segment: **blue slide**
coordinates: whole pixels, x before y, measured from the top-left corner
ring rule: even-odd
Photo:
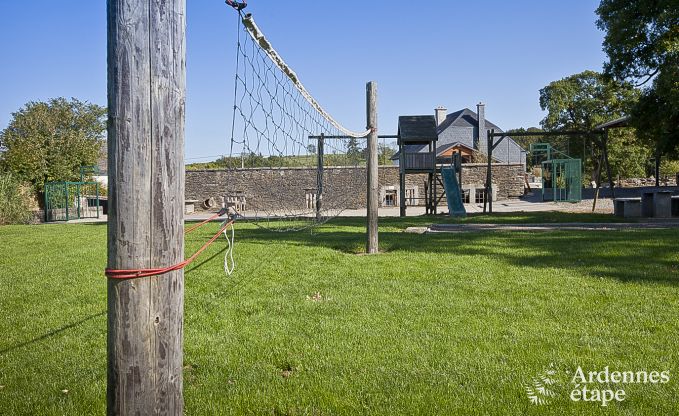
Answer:
[[[463,204],[458,181],[453,168],[451,167],[443,167],[441,170],[444,186],[450,216],[455,216],[466,217],[466,211]]]

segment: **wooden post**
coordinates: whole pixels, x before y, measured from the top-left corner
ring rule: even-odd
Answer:
[[[318,139],[317,148],[317,178],[316,203],[316,220],[320,222],[322,219],[322,209],[323,187],[324,163],[324,135],[322,132]]]
[[[185,0],[108,0],[108,166],[109,178],[108,267],[114,269],[141,269],[169,266],[182,261],[184,254],[183,224],[184,174],[185,48]],[[184,274],[181,270],[154,277],[124,280],[108,279],[107,394],[107,414],[112,415],[181,415],[183,411],[182,377],[183,355],[183,312]]]
[[[659,149],[660,148],[657,148],[655,154],[655,164],[654,169],[655,183],[655,187],[659,187],[660,185],[659,179],[660,175],[661,159],[661,153]]]
[[[461,149],[459,152],[455,153],[456,158],[455,162],[455,166],[457,170],[458,174],[458,181],[460,194],[463,198],[464,194],[462,182],[462,160]]]
[[[372,81],[367,84],[366,90],[367,108],[367,128],[371,130],[367,142],[367,228],[367,254],[377,254],[378,252],[378,160],[377,114],[377,87],[375,82]]]
[[[483,212],[486,213],[486,208],[488,205],[488,213],[492,213],[492,159],[493,141],[494,129],[492,129],[487,132],[487,173],[485,190],[484,201],[484,208]]]
[[[593,201],[592,212],[595,212],[600,190],[601,172],[601,168],[603,164],[603,161],[604,155],[602,150],[597,167],[595,171],[595,175],[594,179],[596,183],[596,186],[595,193]]]
[[[430,142],[430,146],[432,154],[433,169],[432,180],[431,178],[432,186],[432,203],[433,201],[432,211],[433,215],[437,215],[437,207],[438,203],[437,198],[438,198],[437,191],[438,193],[437,186],[437,175],[436,152],[436,142]]]
[[[399,143],[399,204],[400,202],[399,213],[400,217],[406,217],[406,189],[405,160],[405,146]]]
[[[603,151],[609,183],[610,188],[611,192],[611,198],[615,198],[614,182],[609,161],[608,152],[608,130],[604,130],[603,137],[602,139],[603,143]]]

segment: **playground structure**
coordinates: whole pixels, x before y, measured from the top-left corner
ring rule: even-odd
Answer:
[[[453,153],[452,163],[450,167],[441,167],[440,170],[450,216],[461,217],[466,217],[466,212],[462,198],[462,178],[461,153]]]
[[[453,153],[450,166],[444,166],[438,163],[436,149],[438,137],[435,116],[400,116],[398,124],[397,142],[399,147],[399,174],[400,216],[405,217],[407,208],[407,202],[419,199],[424,199],[426,214],[436,215],[439,204],[445,196],[450,216],[466,216],[462,198],[461,157],[460,153]],[[406,184],[406,178],[407,174],[426,174],[424,198],[419,198],[412,195],[407,195]],[[444,190],[439,194],[439,186]]]
[[[100,190],[98,182],[86,181],[87,175],[97,174],[98,170],[96,166],[82,166],[80,169],[80,181],[76,182],[62,181],[45,182],[44,201],[45,222],[69,221],[72,220],[90,218],[99,218],[101,212],[100,205]]]
[[[564,153],[557,150],[550,143],[534,143],[530,145],[530,152],[533,158],[534,165],[541,165],[541,176],[542,184],[541,189],[542,201],[567,202],[579,202],[582,198],[582,161],[571,157]]]
[[[99,184],[96,182],[49,182],[45,184],[45,222],[69,221],[72,220],[90,218],[99,218],[100,214]]]
[[[582,199],[582,160],[574,159],[569,156],[557,151],[549,143],[541,142],[530,146],[532,151],[544,158],[541,162],[542,174],[542,184],[543,200],[576,202]],[[486,187],[486,194],[492,194],[492,151],[507,137],[538,137],[542,140],[548,137],[568,136],[582,138],[584,147],[588,138],[600,149],[600,154],[597,171],[595,175],[596,189],[593,210],[595,209],[601,180],[601,171],[605,167],[611,194],[615,198],[614,182],[612,177],[608,155],[608,127],[600,126],[592,131],[558,131],[536,132],[496,132],[492,129],[487,131],[487,141],[488,157]],[[492,213],[492,199],[488,199],[487,204],[488,212]],[[552,159],[552,153],[567,157],[559,159]],[[484,214],[486,211],[486,201],[484,201]],[[549,172],[546,177],[545,172]]]

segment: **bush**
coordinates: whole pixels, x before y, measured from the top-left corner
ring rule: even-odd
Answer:
[[[668,160],[664,158],[662,160],[661,158],[660,175],[662,177],[673,177],[679,173],[679,160]]]
[[[32,203],[28,187],[23,187],[19,181],[12,175],[8,173],[0,173],[0,225],[15,224],[24,224],[30,222],[32,215],[30,210]]]

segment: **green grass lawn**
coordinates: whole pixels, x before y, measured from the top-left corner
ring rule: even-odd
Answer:
[[[185,340],[185,395],[187,415],[228,414],[313,415],[347,414],[556,414],[677,414],[679,397],[679,237],[677,230],[502,232],[421,235],[402,233],[406,226],[427,224],[431,219],[381,219],[380,240],[383,255],[359,256],[365,242],[362,220],[342,219],[310,231],[277,235],[244,223],[237,225],[236,272],[227,278],[222,269],[225,242],[220,240],[186,271]],[[105,225],[0,226],[0,414],[92,415],[105,413],[106,336]],[[625,384],[626,401],[602,407],[594,403],[571,403],[569,374],[579,366],[585,370],[672,371],[668,384]],[[547,406],[530,405],[524,387],[552,363],[558,371],[553,389],[558,394]],[[501,215],[499,222],[562,222],[563,215]],[[187,254],[196,250],[218,225],[187,236]],[[584,216],[578,220],[595,221],[596,217]]]

